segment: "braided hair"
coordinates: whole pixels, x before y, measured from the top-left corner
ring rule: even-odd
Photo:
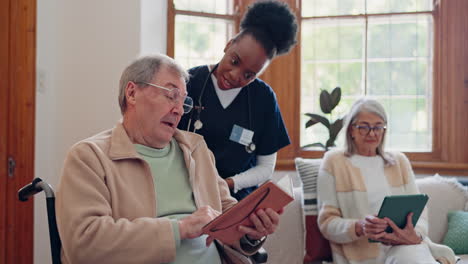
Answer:
[[[290,9],[288,5],[279,1],[273,1],[260,1],[256,2],[249,7],[245,15],[242,19],[240,25],[241,31],[234,39],[234,41],[250,33],[250,35],[263,46],[269,59],[286,53],[297,43],[296,35],[298,26],[295,15]]]

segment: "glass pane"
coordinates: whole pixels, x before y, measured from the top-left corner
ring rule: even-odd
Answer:
[[[301,79],[301,146],[317,142],[325,142],[328,137],[328,130],[320,124],[317,124],[312,127],[305,129],[305,124],[309,118],[303,113],[313,113],[324,115],[321,111],[319,101],[319,97],[321,90],[326,90],[330,92],[337,86],[341,87],[343,98],[339,105],[333,111],[331,116],[326,116],[333,121],[343,116],[349,109],[345,101],[354,100],[349,98],[363,94],[364,86],[363,76],[364,68],[364,36],[365,24],[363,19],[342,19],[340,20],[307,20],[302,22],[302,44]]]
[[[434,0],[367,0],[367,13],[382,13],[411,12],[432,11],[433,7],[432,1]]]
[[[340,20],[304,20],[302,24],[302,60],[337,60],[362,59],[364,54],[363,44],[364,38],[365,23],[363,19],[345,19]]]
[[[395,97],[390,97],[376,98],[384,105],[389,119],[386,142],[387,149],[394,149],[400,151],[412,151],[416,152],[431,151],[432,147],[432,99],[422,96],[418,96],[414,97],[401,98]]]
[[[323,16],[349,15],[364,14],[365,6],[365,0],[304,0],[301,7],[302,9],[302,17]]]
[[[389,116],[389,125],[387,141],[387,147],[403,151],[431,151],[432,147],[432,66],[433,60],[432,55],[433,51],[432,16],[424,14],[418,15],[390,16],[369,19],[368,34],[368,42],[367,91],[368,95],[375,96],[383,103]]]
[[[397,61],[377,62],[368,62],[368,86],[367,90],[369,95],[390,95],[394,96],[411,95],[420,95],[424,96],[428,94],[428,90],[431,86],[430,82],[432,73],[429,68],[431,61],[428,60]]]
[[[302,66],[302,83],[301,106],[301,146],[312,143],[319,142],[325,142],[328,137],[328,132],[321,124],[317,124],[312,127],[305,129],[305,124],[309,118],[303,113],[314,113],[324,116],[333,122],[335,120],[344,116],[349,109],[348,101],[354,99],[350,99],[361,95],[363,87],[362,73],[363,67],[362,63],[346,63],[324,64],[316,64],[310,63]],[[331,93],[336,86],[341,87],[343,97],[338,106],[333,110],[331,114],[325,114],[321,111],[320,106],[319,98],[321,90],[326,90]]]
[[[371,58],[427,58],[431,56],[432,52],[432,16],[424,14],[416,15],[390,16],[382,18],[370,18],[368,26],[368,57]]]
[[[174,0],[175,9],[180,10],[192,11],[209,13],[224,14],[233,14],[233,0],[195,0],[197,1],[189,0]]]
[[[321,90],[326,90],[330,92],[337,86],[341,87],[343,95],[358,95],[363,93],[363,62],[349,63],[336,63],[304,63],[302,66],[302,96],[314,96],[318,99]]]
[[[329,137],[329,133],[326,127],[321,124],[316,124],[308,128],[305,128],[305,124],[310,118],[304,115],[305,112],[301,112],[300,129],[300,133],[301,137],[300,142],[300,146],[304,146],[308,144],[319,142],[325,145]],[[319,105],[319,101],[318,97],[309,98],[308,103],[315,101],[318,108],[318,110],[310,111],[305,111],[319,114],[327,118],[333,122],[338,118],[342,118],[349,110],[351,106],[360,96],[352,96],[342,97],[342,98],[338,106],[333,111],[333,116],[328,115],[321,113]],[[344,142],[344,130],[340,130],[340,134],[335,142],[336,146],[343,146]],[[307,149],[312,150],[319,150],[321,149],[309,148]],[[304,103],[300,104],[304,106]]]
[[[190,68],[194,66],[208,64],[217,62],[222,58],[224,48],[229,39],[233,36],[234,28],[233,22],[229,20],[199,17],[180,15],[176,15],[175,20],[175,59],[186,68]]]
[[[325,143],[328,138],[328,131],[323,125],[318,124],[306,129],[305,125],[309,118],[303,113],[314,113],[323,115],[320,109],[319,96],[321,88],[330,91],[336,86],[342,87],[342,100],[329,119],[334,120],[346,114],[355,100],[364,95],[373,96],[383,103],[389,116],[389,127],[387,141],[387,148],[405,151],[432,151],[432,78],[433,48],[432,15],[419,14],[415,15],[382,16],[369,18],[367,38],[367,65],[365,65],[366,58],[365,33],[365,22],[353,19],[312,19],[302,20],[302,64],[300,129],[301,134],[300,145],[302,146],[317,142]],[[341,136],[336,143],[339,147],[345,142]]]

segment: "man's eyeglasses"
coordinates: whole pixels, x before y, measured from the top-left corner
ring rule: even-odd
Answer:
[[[168,92],[165,96],[171,101],[174,103],[178,103],[179,101],[183,101],[183,106],[184,114],[188,113],[192,110],[193,106],[193,100],[191,97],[182,95],[179,88],[169,88],[154,84],[145,82],[137,82],[140,83],[145,84],[151,86],[161,89],[162,89]]]
[[[386,130],[386,126],[375,126],[373,127],[365,125],[354,125],[354,127],[358,129],[359,133],[363,136],[366,136],[370,134],[370,131],[373,131],[375,135],[379,136]]]

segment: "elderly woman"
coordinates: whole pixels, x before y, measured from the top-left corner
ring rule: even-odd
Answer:
[[[319,210],[318,224],[323,235],[330,241],[334,263],[449,263],[455,263],[455,254],[448,247],[432,243],[427,236],[427,215],[425,211],[415,227],[409,222],[404,229],[400,229],[391,220],[375,217],[384,198],[388,195],[413,194],[419,193],[409,161],[403,153],[395,152],[385,152],[384,147],[384,141],[387,128],[387,116],[382,105],[374,99],[362,98],[354,103],[348,116],[345,128],[346,137],[344,150],[334,150],[326,153],[318,175],[318,196]],[[394,233],[386,233],[385,230],[389,225],[394,229]],[[369,239],[375,240],[381,243],[370,243]]]

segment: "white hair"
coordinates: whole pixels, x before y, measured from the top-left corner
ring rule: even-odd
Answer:
[[[173,59],[165,55],[161,54],[155,54],[153,55],[143,56],[136,59],[131,64],[126,67],[121,76],[119,87],[119,93],[118,100],[122,115],[126,112],[127,105],[125,93],[125,89],[129,81],[136,82],[151,82],[153,77],[158,73],[163,66],[167,67],[170,70],[182,78],[187,82],[189,77],[188,72]]]
[[[383,121],[386,126],[387,124],[387,115],[384,108],[377,100],[367,97],[362,97],[355,102],[351,108],[350,113],[346,116],[345,129],[345,155],[349,157],[357,152],[357,148],[355,143],[351,135],[351,126],[355,125],[356,119],[360,113],[365,112],[371,113],[376,115],[380,117]],[[383,158],[385,165],[394,165],[395,161],[393,157],[389,153],[385,152],[384,147],[385,141],[386,131],[383,131],[382,139],[376,151],[378,156],[379,155]]]

